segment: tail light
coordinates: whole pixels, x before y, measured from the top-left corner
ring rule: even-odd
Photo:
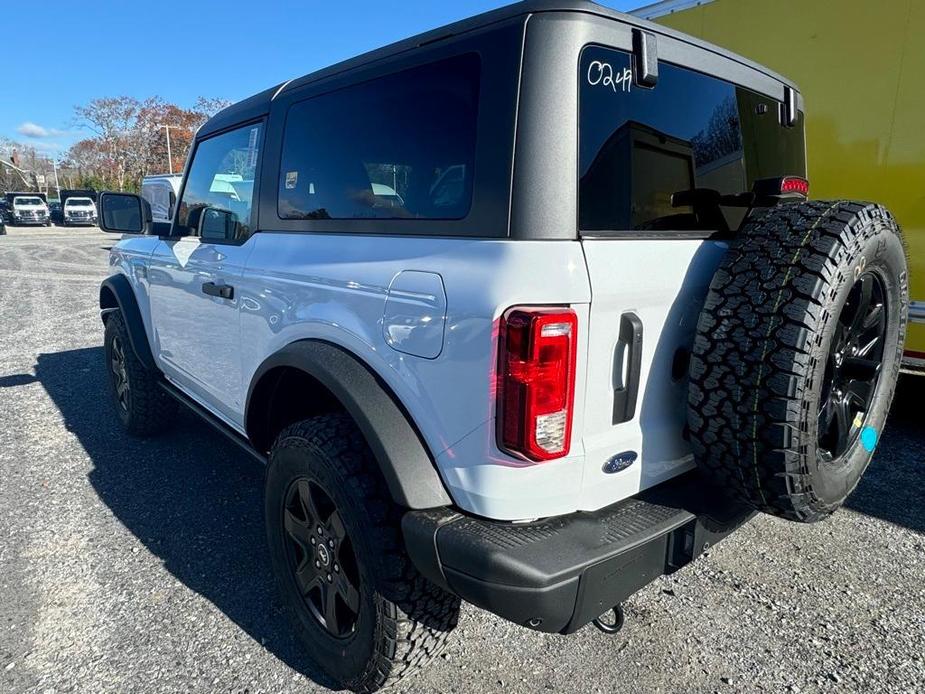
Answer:
[[[753,188],[753,192],[762,197],[795,196],[804,198],[808,197],[809,189],[809,181],[805,178],[794,176],[785,176],[785,177],[761,179],[755,181]]]
[[[796,194],[804,197],[808,197],[809,187],[809,181],[803,178],[797,177],[784,177],[781,182],[780,190],[781,194]]]
[[[573,420],[577,329],[577,318],[574,310],[559,308],[517,308],[507,310],[501,322],[500,362],[498,376],[498,434],[500,447],[513,454],[537,462],[559,458],[568,454]]]

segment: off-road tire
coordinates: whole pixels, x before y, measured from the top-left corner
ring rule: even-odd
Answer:
[[[289,426],[278,436],[271,451],[265,485],[265,516],[271,559],[282,600],[309,658],[333,681],[333,686],[369,693],[399,681],[439,654],[458,619],[460,600],[427,580],[416,570],[406,553],[400,528],[402,510],[392,501],[373,455],[351,417],[341,413],[310,418]],[[329,494],[350,539],[358,568],[359,610],[352,633],[343,639],[331,635],[308,607],[293,572],[285,544],[289,541],[283,520],[288,490],[302,479],[321,486]]]
[[[159,386],[160,374],[147,369],[137,357],[131,345],[123,317],[120,311],[114,311],[106,317],[104,337],[104,350],[107,381],[117,415],[129,434],[140,437],[151,437],[164,431],[175,422],[178,410],[176,401]],[[129,385],[127,400],[123,405],[117,392],[117,379],[113,365],[114,351],[121,351],[124,359],[125,376]]]
[[[691,441],[697,465],[719,485],[758,510],[796,521],[813,522],[826,517],[845,502],[866,470],[890,407],[901,362],[908,310],[907,264],[901,234],[891,215],[880,206],[865,203],[812,201],[771,207],[748,220],[731,245],[714,277],[700,317],[691,358],[688,417]],[[867,272],[882,284],[880,293],[884,298],[885,330],[879,376],[873,376],[867,408],[851,420],[852,439],[846,436],[843,454],[828,456],[818,438],[832,420],[820,410],[835,388],[831,387],[833,363],[847,363],[844,318],[853,288],[866,281]],[[849,382],[845,390],[858,388]]]

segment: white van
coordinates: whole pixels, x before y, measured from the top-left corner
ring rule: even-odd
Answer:
[[[141,189],[141,196],[151,204],[153,222],[171,222],[176,201],[179,194],[183,175],[177,174],[150,175],[143,178]]]

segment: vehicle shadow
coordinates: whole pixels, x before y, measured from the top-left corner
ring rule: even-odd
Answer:
[[[77,437],[94,465],[88,479],[98,495],[114,514],[163,564],[177,579],[209,600],[245,632],[288,665],[324,687],[333,686],[297,643],[276,595],[265,539],[262,511],[263,469],[258,463],[191,413],[181,413],[176,429],[155,440],[140,440],[125,435],[107,398],[102,346],[40,355],[34,373],[62,414],[66,428]]]

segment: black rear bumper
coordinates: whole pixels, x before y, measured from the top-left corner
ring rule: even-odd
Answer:
[[[525,524],[503,523],[467,516],[448,508],[408,512],[402,521],[407,548],[418,569],[431,580],[476,605],[516,623],[544,632],[572,633],[661,575],[678,570],[753,516],[752,510],[727,500],[693,472],[611,506],[592,513],[578,513]]]

